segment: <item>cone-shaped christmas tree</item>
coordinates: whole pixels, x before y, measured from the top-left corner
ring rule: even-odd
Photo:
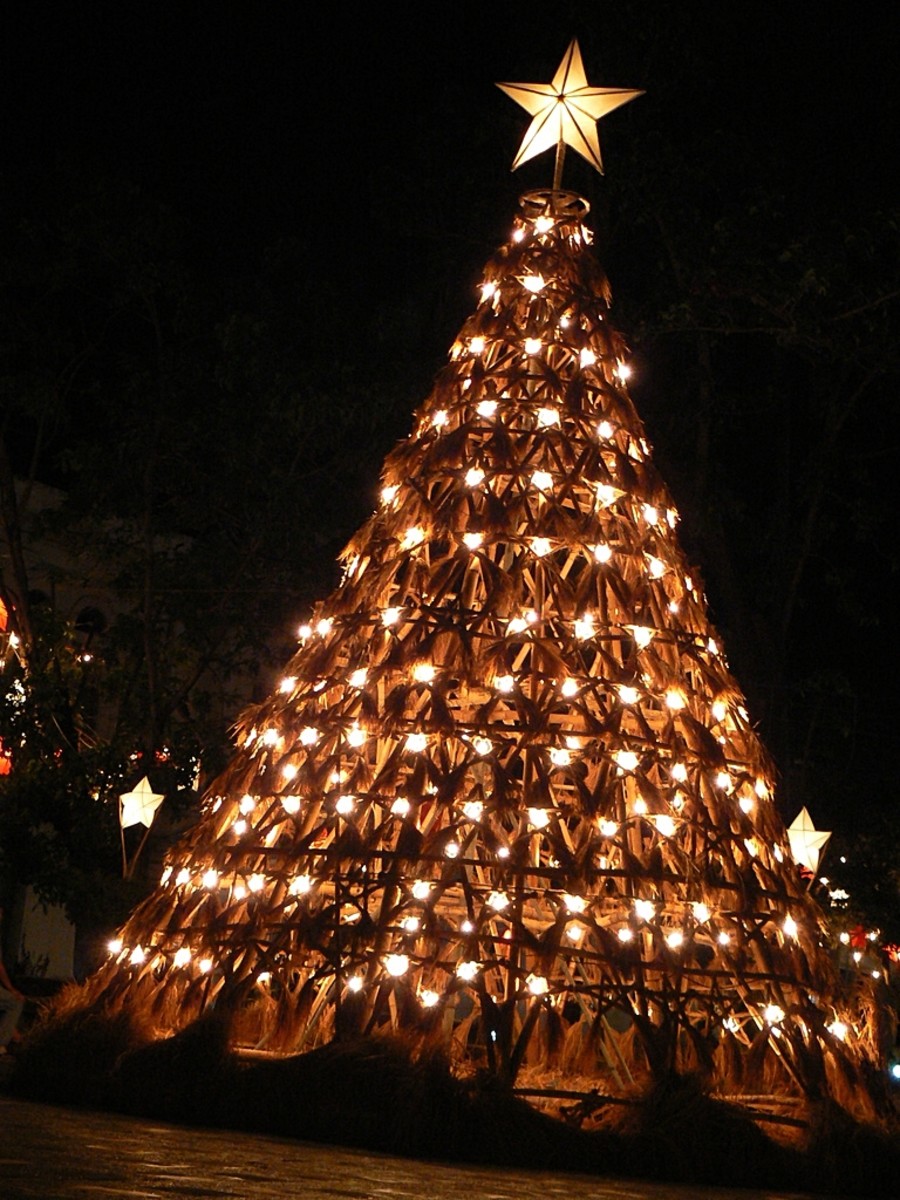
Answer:
[[[149,1014],[162,1035],[183,1028],[212,1006],[231,1019],[233,1043],[285,1054],[333,1040],[395,1031],[446,1047],[457,1065],[485,1068],[527,1094],[622,1094],[676,1072],[700,1071],[720,1094],[811,1097],[857,1079],[874,1058],[873,1035],[861,1008],[843,1009],[822,939],[821,916],[804,889],[773,803],[773,775],[709,619],[700,585],[677,543],[677,516],[626,388],[625,347],[608,322],[609,288],[591,252],[585,201],[557,189],[525,195],[510,239],[487,264],[476,310],[464,326],[410,436],[386,460],[380,506],[344,552],[345,581],[315,614],[276,694],[242,721],[236,758],[206,799],[199,825],[172,852],[159,887],[127,923],[108,963],[88,984],[88,999]]]

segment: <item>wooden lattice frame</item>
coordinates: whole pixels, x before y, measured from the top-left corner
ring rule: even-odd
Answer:
[[[874,1053],[867,1029],[841,1012],[835,977],[822,944],[822,917],[803,888],[772,800],[773,774],[709,621],[700,585],[677,543],[675,505],[653,466],[645,435],[622,378],[626,349],[608,322],[609,288],[590,251],[585,201],[566,192],[526,195],[511,239],[487,265],[478,308],[465,324],[411,434],[386,459],[381,505],[344,552],[345,580],[315,615],[277,693],[241,721],[237,757],[206,798],[201,822],[171,853],[160,887],[133,915],[88,994],[150,1012],[164,1033],[183,1027],[211,1005],[234,1014],[235,1039],[277,1052],[295,1052],[338,1037],[394,1030],[446,1043],[459,1063],[481,1065],[531,1093],[622,1094],[675,1070],[701,1070],[720,1091],[817,1095]]]

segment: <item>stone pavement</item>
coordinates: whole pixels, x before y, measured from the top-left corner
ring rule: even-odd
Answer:
[[[690,1188],[419,1162],[242,1133],[181,1128],[139,1119],[39,1105],[0,1095],[0,1200],[96,1200],[113,1197],[123,1200],[191,1200],[226,1196],[238,1200],[498,1200],[707,1200],[788,1200],[769,1193]]]

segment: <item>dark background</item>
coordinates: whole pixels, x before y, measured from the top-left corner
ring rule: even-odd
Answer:
[[[713,615],[784,779],[781,804],[788,821],[805,802],[820,826],[860,827],[895,808],[896,437],[896,198],[891,181],[897,142],[898,21],[892,5],[864,3],[833,10],[814,3],[440,3],[312,6],[281,3],[81,3],[19,6],[2,18],[3,236],[15,303],[40,291],[26,264],[39,255],[43,280],[75,242],[71,213],[125,240],[152,213],[186,296],[204,296],[196,326],[266,329],[265,362],[251,336],[233,336],[213,394],[200,366],[186,404],[211,434],[193,465],[198,475],[219,473],[256,513],[287,437],[276,421],[278,369],[314,414],[322,442],[307,444],[282,537],[261,547],[253,586],[268,594],[261,633],[278,659],[297,620],[331,584],[333,555],[371,508],[381,456],[409,425],[474,298],[481,265],[507,233],[520,191],[551,180],[552,155],[508,171],[529,118],[493,85],[498,80],[549,82],[572,35],[579,38],[590,83],[643,88],[648,93],[599,124],[607,175],[601,179],[570,153],[564,182],[590,199],[599,255],[613,281],[614,316],[635,353],[632,392],[684,517],[681,534],[706,578]],[[111,365],[68,393],[66,417],[41,451],[43,478],[68,488],[77,466],[66,453],[75,443],[112,455],[124,436],[109,408]],[[47,330],[74,328],[111,285],[99,272],[79,295],[64,289]],[[28,414],[6,429],[20,470],[34,452]],[[234,444],[218,435],[223,415],[238,433]],[[330,441],[323,422],[333,412],[337,431]]]

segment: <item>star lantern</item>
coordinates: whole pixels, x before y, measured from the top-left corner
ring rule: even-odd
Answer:
[[[568,145],[589,162],[599,173],[604,173],[596,122],[614,109],[643,94],[641,90],[595,87],[588,85],[577,40],[573,39],[569,46],[551,84],[499,83],[498,87],[524,108],[533,118],[513,163],[513,171],[533,157],[552,147],[558,148],[553,189],[560,188],[564,147]]]
[[[124,829],[137,824],[143,825],[149,829],[154,819],[156,813],[164,798],[164,794],[154,793],[148,777],[144,776],[136,786],[133,791],[120,795],[120,825]]]
[[[818,869],[822,850],[832,835],[830,831],[820,831],[816,829],[807,809],[803,807],[791,825],[787,829],[793,858],[798,865],[807,869],[814,875]]]

